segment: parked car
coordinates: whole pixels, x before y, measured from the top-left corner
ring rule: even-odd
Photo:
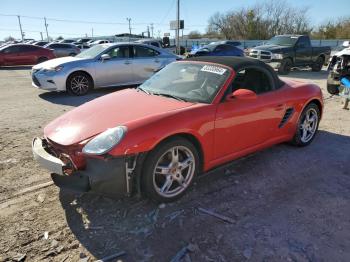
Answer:
[[[329,46],[315,47],[312,46],[309,36],[305,35],[279,35],[270,39],[266,44],[252,48],[250,51],[249,56],[253,58],[259,59],[267,63],[275,69],[278,69],[279,74],[288,74],[293,67],[303,67],[310,66],[313,71],[320,71],[322,67],[329,59],[331,49]]]
[[[110,43],[110,41],[108,40],[96,40],[89,43],[88,41],[88,44],[90,47],[98,44],[103,44]]]
[[[50,43],[44,46],[46,48],[53,49],[56,56],[56,57],[73,56],[74,56],[80,53],[81,52],[79,48],[76,46],[72,44],[66,43],[58,43],[52,42],[54,43]]]
[[[232,40],[221,40],[223,41],[212,42],[209,44],[227,44],[238,47],[242,49],[243,49],[242,44],[241,42]]]
[[[235,46],[228,44],[222,44],[218,42],[214,42],[214,43],[209,44],[202,47],[198,49],[194,50],[187,54],[187,57],[206,56],[239,56],[243,58],[244,54],[243,50]]]
[[[160,48],[164,47],[163,46],[161,41],[154,39],[139,39],[141,40],[136,40],[135,43],[146,44],[146,45],[150,45]]]
[[[53,51],[42,47],[26,44],[14,44],[12,45],[8,45],[0,48],[0,66],[28,65],[32,65],[46,61],[50,59],[55,58]]]
[[[38,42],[34,42],[33,45],[40,46],[44,46],[48,44],[50,42],[44,41],[36,41]]]
[[[133,43],[118,43],[116,44],[108,44],[96,45],[74,57],[61,58],[53,60],[48,63],[44,63],[34,66],[32,72],[34,86],[45,90],[68,91],[75,95],[83,95],[93,88],[141,84],[157,71],[166,65],[178,59],[176,55],[168,53],[161,49],[154,47]]]
[[[86,43],[95,39],[87,38],[82,38],[77,40],[74,42],[81,43]]]
[[[127,195],[141,191],[150,198],[158,202],[169,202],[177,199],[185,193],[197,175],[227,162],[273,145],[289,141],[298,146],[307,146],[314,140],[322,114],[323,104],[321,89],[316,85],[289,80],[281,81],[272,68],[260,61],[248,58],[236,57],[198,57],[169,64],[136,89],[127,89],[95,99],[65,114],[48,124],[44,129],[44,137],[33,139],[32,148],[35,159],[52,173],[52,179],[57,186],[86,192],[90,191],[113,195]]]
[[[64,39],[57,42],[62,43],[72,43],[76,42],[76,40],[70,39]]]

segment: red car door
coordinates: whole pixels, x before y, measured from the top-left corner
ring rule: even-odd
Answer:
[[[240,99],[224,100],[218,105],[215,123],[215,132],[214,151],[215,159],[219,159],[232,154],[239,154],[240,152],[259,145],[272,139],[277,139],[278,134],[278,127],[283,117],[285,110],[285,104],[281,98],[281,92],[274,90],[274,83],[267,73],[256,69],[246,69],[238,72],[235,80],[232,85],[232,89],[227,94],[231,93],[232,90],[243,89],[248,89],[253,91],[258,95],[253,99]]]
[[[18,51],[19,49],[17,45],[11,45],[13,46],[9,46],[2,51],[3,63],[4,66],[16,65],[18,60]]]

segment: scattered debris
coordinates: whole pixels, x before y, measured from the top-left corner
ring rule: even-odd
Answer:
[[[161,203],[158,207],[160,208],[158,209],[163,209],[167,206],[166,205],[165,203]]]
[[[118,257],[122,256],[126,254],[126,252],[122,251],[117,253],[116,253],[112,255],[108,256],[96,261],[97,262],[105,262]]]
[[[37,201],[41,203],[43,203],[45,201],[46,195],[44,193],[40,193],[37,197]]]
[[[44,233],[44,238],[46,241],[49,237],[49,233],[50,232],[46,231]]]
[[[236,221],[235,220],[231,218],[214,212],[200,207],[199,206],[198,210],[203,213],[213,216],[224,221],[232,224],[236,223]]]
[[[190,243],[190,244],[187,245],[178,251],[176,255],[171,259],[171,262],[177,262],[181,261],[181,259],[187,255],[189,251],[190,252],[194,252],[196,249],[196,245]]]
[[[12,260],[15,261],[20,262],[25,260],[26,256],[26,254],[18,253],[16,255],[12,257]]]
[[[246,259],[250,259],[252,255],[252,248],[246,248],[243,253],[243,255]]]

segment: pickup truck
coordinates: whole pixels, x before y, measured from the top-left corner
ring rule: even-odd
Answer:
[[[330,46],[315,47],[311,46],[311,42],[309,36],[305,35],[277,35],[269,40],[263,45],[252,48],[249,53],[249,57],[255,58],[263,61],[271,66],[275,69],[278,69],[279,74],[288,74],[292,67],[303,67],[310,66],[313,71],[320,71],[325,62],[328,62],[331,51]]]

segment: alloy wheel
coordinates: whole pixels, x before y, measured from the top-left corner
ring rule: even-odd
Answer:
[[[86,76],[81,75],[77,75],[71,79],[71,91],[75,94],[80,95],[84,94],[88,91],[89,87],[89,81]]]
[[[309,108],[305,114],[302,121],[301,120],[300,128],[301,134],[301,138],[300,138],[303,143],[306,143],[310,141],[313,137],[315,135],[318,123],[318,115],[317,111],[313,108]]]
[[[190,184],[194,175],[195,169],[195,159],[193,154],[190,149],[184,146],[174,146],[165,152],[158,160],[155,166],[153,173],[153,184],[158,194],[164,197],[168,198],[176,196],[182,193]]]

